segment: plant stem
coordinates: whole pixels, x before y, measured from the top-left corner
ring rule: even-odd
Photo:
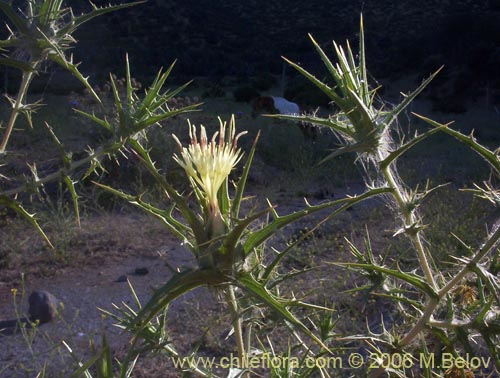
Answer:
[[[462,280],[469,270],[471,266],[479,262],[497,243],[500,239],[500,226],[488,239],[484,245],[480,248],[470,260],[470,262],[466,265],[442,288],[437,293],[438,298],[431,298],[425,307],[425,310],[418,322],[415,325],[403,338],[398,344],[398,347],[402,348],[410,343],[427,325],[434,311],[440,302],[440,300]],[[370,373],[370,378],[376,378],[380,376],[385,372],[385,368],[381,367]],[[442,328],[446,328],[454,324],[445,325],[438,322],[433,322],[434,325]]]
[[[404,227],[410,227],[418,222],[412,211],[408,209],[408,202],[404,193],[400,185],[395,178],[393,173],[390,167],[385,167],[382,172],[392,190],[393,188],[392,194],[395,199],[401,213],[404,219]],[[414,233],[407,233],[412,242],[415,247],[421,267],[428,282],[434,290],[437,290],[437,285],[434,278],[434,274],[430,266],[420,233],[418,231]]]
[[[0,154],[4,153],[6,148],[17,118],[23,105],[23,101],[27,94],[29,85],[34,75],[34,71],[24,71],[22,77],[22,81],[15,101],[14,106],[0,145]],[[36,67],[36,63],[33,65]]]
[[[433,313],[435,309],[439,303],[439,298],[431,298],[425,307],[425,310],[418,322],[415,325],[403,338],[398,344],[398,345],[402,347],[409,344],[426,326]]]
[[[226,292],[226,300],[228,304],[231,313],[233,326],[235,335],[238,352],[240,359],[240,368],[245,368],[245,360],[246,356],[243,336],[242,325],[242,321],[241,317],[239,313],[237,300],[235,295],[234,286],[228,284]]]
[[[119,148],[123,146],[123,142],[115,142],[107,146],[103,146],[98,148],[87,156],[79,160],[75,161],[71,163],[70,167],[64,167],[44,177],[30,183],[36,188],[41,186],[49,182],[54,181],[61,178],[61,174],[67,174],[88,163],[93,160],[97,160],[103,156],[111,153],[118,150]],[[15,188],[0,192],[0,196],[13,196],[21,192],[26,191],[27,187],[26,183]]]

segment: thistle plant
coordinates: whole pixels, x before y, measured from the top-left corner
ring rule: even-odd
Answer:
[[[71,72],[93,95],[100,102],[99,98],[88,81],[80,72],[72,57],[67,57],[66,53],[75,42],[72,34],[83,24],[100,15],[110,12],[139,4],[139,2],[100,8],[93,5],[93,9],[90,13],[75,17],[71,8],[63,8],[63,0],[27,0],[25,15],[19,15],[8,2],[0,2],[0,9],[10,21],[12,26],[8,26],[10,34],[6,40],[0,41],[0,48],[7,48],[11,51],[4,57],[0,59],[0,63],[22,70],[22,79],[17,96],[13,98],[7,97],[12,105],[12,111],[4,132],[0,146],[0,155],[4,154],[16,120],[19,114],[24,114],[32,127],[31,114],[40,104],[23,104],[31,81],[47,62],[54,62]]]
[[[134,340],[143,340],[151,346],[166,331],[161,327],[156,326],[158,317],[165,316],[169,303],[178,297],[200,286],[210,287],[223,297],[230,311],[236,344],[241,363],[238,371],[242,374],[248,371],[245,361],[251,349],[251,325],[246,323],[249,310],[265,308],[274,313],[289,326],[293,334],[304,333],[325,352],[330,350],[323,339],[312,331],[291,309],[301,307],[328,310],[291,298],[284,298],[278,293],[279,282],[285,281],[288,275],[276,277],[279,264],[292,248],[291,246],[279,253],[270,253],[265,243],[280,229],[310,214],[329,208],[336,208],[331,216],[337,215],[356,203],[374,195],[386,192],[386,188],[372,189],[361,195],[314,205],[306,204],[304,209],[285,216],[279,216],[273,206],[241,216],[240,208],[248,175],[256,146],[256,139],[246,160],[241,177],[235,182],[234,191],[229,189],[231,171],[242,158],[243,154],[236,144],[245,132],[236,133],[235,120],[232,116],[228,125],[219,118],[219,129],[210,140],[203,125],[198,136],[196,126],[188,124],[190,143],[187,147],[182,145],[178,137],[174,136],[181,151],[172,158],[186,171],[194,196],[192,201],[177,192],[157,169],[150,156],[144,140],[131,141],[132,149],[155,178],[171,202],[171,206],[164,210],[143,201],[141,196],[128,194],[116,189],[99,184],[104,189],[126,200],[157,218],[191,251],[197,262],[197,268],[172,271],[173,275],[165,284],[156,290],[146,304],[134,310],[127,306],[116,308],[121,315],[106,312],[117,320],[119,326],[135,334]],[[172,356],[178,356],[170,343],[167,350],[162,343],[158,350],[166,351]],[[305,348],[305,353],[313,353],[310,348]],[[195,372],[207,376],[201,371]]]
[[[492,168],[493,175],[498,179],[499,169],[498,151],[492,151],[477,143],[472,135],[468,137],[450,128],[448,124],[440,124],[425,117],[418,116],[434,127],[422,134],[416,134],[406,142],[396,138],[402,134],[398,129],[397,117],[433,79],[440,70],[431,75],[414,91],[406,96],[399,105],[392,107],[377,102],[376,89],[369,88],[365,57],[363,26],[361,21],[359,55],[359,62],[355,58],[348,42],[345,49],[333,42],[338,61],[334,65],[318,43],[311,37],[312,42],[333,80],[333,85],[328,85],[298,65],[286,59],[293,67],[325,93],[339,107],[340,111],[325,118],[310,116],[277,116],[282,118],[311,123],[330,129],[337,135],[342,146],[330,154],[323,161],[345,152],[355,152],[365,172],[366,187],[388,186],[390,192],[382,196],[399,221],[400,227],[393,235],[404,234],[411,242],[419,262],[418,269],[423,276],[416,272],[405,272],[399,268],[390,268],[379,264],[368,242],[364,253],[350,242],[352,253],[358,261],[341,265],[357,270],[379,282],[387,282],[387,277],[408,284],[421,293],[421,303],[401,295],[401,290],[396,287],[383,295],[387,296],[397,302],[411,325],[403,335],[386,334],[381,337],[371,334],[365,337],[372,343],[376,340],[382,345],[390,345],[393,351],[400,352],[406,350],[415,339],[425,331],[434,332],[455,353],[460,352],[451,345],[459,340],[466,351],[473,350],[464,336],[476,331],[481,334],[498,368],[499,364],[497,343],[498,337],[497,326],[498,316],[492,303],[500,304],[498,300],[498,283],[493,273],[484,266],[485,257],[490,255],[490,260],[496,261],[498,253],[497,247],[500,235],[496,222],[486,240],[479,248],[467,247],[472,257],[462,260],[458,259],[458,272],[448,273],[439,270],[432,257],[432,246],[425,243],[424,231],[425,226],[418,210],[427,195],[435,189],[426,187],[424,191],[409,188],[398,175],[396,160],[415,145],[436,132],[445,132],[467,144],[476,152],[481,155]],[[463,323],[456,318],[458,309],[452,308],[446,311],[445,320],[436,320],[438,310],[450,302],[453,292],[470,272],[475,272],[478,288],[487,289],[488,295],[484,296],[469,322]],[[476,186],[475,193],[497,205],[499,195],[490,180],[482,187]],[[372,372],[372,376],[379,376],[385,369],[380,367]],[[490,333],[484,331],[484,321]]]
[[[28,104],[26,98],[33,78],[48,67],[50,63],[55,63],[67,70],[83,84],[100,104],[100,99],[94,91],[87,78],[80,72],[78,63],[74,63],[71,55],[67,57],[67,52],[76,42],[73,35],[80,26],[98,16],[139,4],[138,2],[99,8],[94,5],[89,13],[78,16],[74,15],[71,8],[64,8],[62,0],[27,0],[23,12],[17,12],[9,2],[0,2],[0,11],[6,16],[9,35],[6,40],[0,40],[0,49],[3,53],[0,59],[0,64],[20,69],[22,75],[18,91],[15,97],[6,96],[12,107],[11,113],[6,122],[0,122],[0,168],[7,165],[8,144],[19,115],[24,115],[33,129],[33,114],[42,104],[41,100]],[[46,124],[47,130],[61,152],[63,168],[42,177],[37,168],[36,162],[27,162],[33,177],[21,184],[14,178],[0,172],[0,205],[10,208],[30,222],[41,234],[49,246],[53,247],[50,241],[39,225],[33,214],[27,211],[17,198],[19,193],[36,191],[47,182],[62,179],[72,196],[78,220],[78,196],[75,189],[75,180],[70,177],[70,173],[91,161],[97,161],[101,156],[117,150],[104,149],[96,153],[92,150],[88,157],[76,162],[72,160],[72,152],[64,150],[62,145],[50,126]]]
[[[338,107],[340,111],[325,118],[313,116],[276,116],[281,118],[310,123],[329,129],[338,136],[341,147],[328,155],[324,161],[346,152],[357,153],[357,162],[363,167],[365,184],[368,188],[387,187],[391,190],[382,195],[388,206],[393,212],[400,225],[393,235],[404,234],[410,241],[419,263],[409,271],[403,271],[401,267],[388,267],[378,261],[368,241],[364,252],[350,242],[351,249],[357,262],[340,263],[341,265],[361,272],[375,282],[399,282],[394,286],[382,294],[397,302],[406,321],[406,330],[399,334],[392,334],[387,330],[381,335],[353,336],[353,340],[365,339],[380,352],[385,344],[391,352],[411,351],[410,344],[420,336],[423,344],[421,351],[426,351],[425,331],[433,333],[456,355],[460,351],[455,345],[458,341],[466,351],[472,351],[468,337],[477,332],[481,335],[498,368],[500,367],[498,355],[498,314],[493,303],[500,304],[498,297],[498,282],[493,271],[485,265],[485,261],[497,261],[500,231],[496,220],[484,243],[478,247],[466,246],[471,255],[465,259],[457,259],[456,271],[449,273],[442,271],[433,259],[432,246],[425,241],[424,231],[425,225],[418,210],[426,197],[436,188],[410,189],[400,178],[396,165],[397,159],[417,144],[436,132],[445,132],[467,144],[492,167],[492,176],[497,180],[500,172],[498,150],[492,151],[481,145],[472,136],[466,136],[450,128],[448,124],[440,124],[425,117],[418,116],[433,127],[420,135],[416,134],[405,141],[398,137],[403,134],[398,130],[397,117],[433,79],[440,70],[431,75],[414,91],[407,95],[400,104],[392,107],[377,101],[376,90],[369,88],[365,57],[363,26],[361,21],[359,55],[358,61],[348,42],[346,48],[333,43],[338,62],[334,64],[316,41],[311,37],[314,46],[333,80],[333,86],[323,82],[297,64],[285,59],[293,67],[325,93]],[[452,304],[453,291],[461,284],[466,276],[473,273],[482,296],[476,308],[465,323],[457,318],[459,310]],[[498,191],[490,179],[483,187],[476,186],[475,193],[498,205]],[[387,361],[382,358],[381,367],[372,371],[371,376],[377,377],[388,371],[398,370],[387,366]],[[402,294],[404,285],[412,287],[419,295],[418,301]]]

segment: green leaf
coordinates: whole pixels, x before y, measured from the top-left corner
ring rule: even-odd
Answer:
[[[306,234],[305,234],[294,243],[290,245],[283,251],[277,254],[275,258],[267,266],[263,275],[263,280],[268,281],[271,277],[272,273],[287,254],[299,243],[322,224],[327,221],[333,218],[342,212],[345,211],[351,207],[356,203],[361,201],[373,195],[378,195],[384,192],[382,191],[377,191],[369,195],[366,193],[357,197],[350,197],[335,201],[333,202],[338,202],[337,205],[343,205],[331,213],[320,222]]]
[[[99,360],[98,372],[98,376],[102,378],[113,378],[113,361],[111,353],[110,347],[107,341],[106,335],[103,332],[102,340],[102,344],[101,348],[102,348],[101,354],[102,354]]]
[[[223,250],[230,253],[234,251],[238,242],[241,238],[242,235],[249,225],[256,220],[271,211],[273,209],[269,208],[264,210],[246,218],[237,222],[236,226],[234,226],[228,234],[224,237]]]
[[[104,14],[118,10],[127,8],[141,4],[146,2],[144,1],[139,1],[130,3],[123,4],[110,6],[99,8],[91,3],[93,10],[86,14],[76,17],[72,17],[71,21],[62,27],[58,30],[57,34],[60,38],[73,33],[78,27],[94,18]]]
[[[342,47],[337,45],[334,40],[333,44],[338,58],[339,63],[336,70],[341,81],[341,85],[338,87],[345,93],[351,91],[355,92],[359,90],[359,86],[357,78],[356,68],[355,63],[351,66]],[[350,48],[347,41],[347,48],[349,52]],[[349,53],[352,55],[352,52]]]
[[[199,109],[195,109],[201,104],[192,104],[179,109],[164,112],[164,113],[156,115],[151,115],[146,119],[142,121],[137,122],[134,129],[136,131],[140,131],[148,127],[164,120],[175,116],[181,114],[192,111],[196,111]]]
[[[341,134],[345,134],[354,139],[355,134],[353,133],[352,129],[348,123],[337,122],[331,118],[326,119],[313,116],[305,115],[295,115],[273,114],[266,114],[265,117],[277,118],[297,122],[301,122],[310,123],[316,125],[327,127]]]
[[[6,1],[2,0],[0,3],[0,9],[10,20],[18,30],[20,33],[24,34],[28,34],[29,32],[29,26],[26,20],[15,13],[10,4],[9,5]]]
[[[424,306],[421,301],[419,301],[413,300],[406,296],[402,295],[393,294],[387,293],[374,293],[374,295],[390,299],[391,301],[403,303],[411,306],[418,309],[423,310]]]
[[[90,114],[79,109],[73,109],[76,113],[80,114],[88,118],[99,125],[112,132],[113,131],[113,127],[111,125],[106,119],[102,119],[98,118],[95,114]]]
[[[346,144],[334,150],[319,162],[318,165],[319,165],[323,164],[332,159],[343,154],[354,152],[357,153],[361,153],[366,151],[365,147],[366,147],[364,144],[360,143],[349,143],[351,144]]]
[[[234,219],[239,219],[239,213],[241,202],[242,201],[247,179],[252,163],[258,141],[260,134],[259,130],[251,148],[243,170],[242,175],[239,180],[236,186],[236,190],[232,204],[231,215]]]
[[[0,65],[8,66],[11,67],[19,69],[24,72],[32,72],[36,71],[36,69],[31,63],[17,60],[16,59],[8,58],[0,58]]]
[[[6,47],[16,47],[20,45],[20,41],[18,38],[12,37],[11,38],[4,40],[0,40],[0,51],[6,51],[8,50],[2,48]]]
[[[368,84],[368,78],[366,68],[365,43],[364,45],[364,28],[363,17],[361,14],[360,21],[360,35],[359,40],[360,38],[359,57],[359,68],[362,87],[361,88],[361,93],[360,93],[362,97],[364,102],[368,104],[372,101]]]
[[[204,225],[194,212],[190,208],[185,199],[180,195],[177,192],[165,179],[157,170],[149,154],[139,142],[135,140],[130,140],[131,145],[141,161],[155,178],[157,182],[174,202],[186,220],[190,227],[196,240],[197,245],[200,245],[206,242],[205,237],[206,237]]]
[[[447,124],[427,131],[424,133],[413,138],[407,143],[401,146],[397,149],[391,152],[384,160],[380,162],[380,168],[383,169],[387,168],[393,162],[402,155],[417,144],[428,137],[448,126]]]
[[[61,154],[64,165],[64,169],[61,173],[62,178],[68,189],[72,198],[75,213],[77,220],[78,227],[81,227],[79,207],[78,201],[79,197],[76,191],[75,184],[72,180],[68,173],[71,169],[72,160],[71,158],[71,154],[66,153],[62,144],[50,126],[46,121],[45,125],[47,128],[58,148]]]
[[[51,21],[56,20],[61,14],[61,8],[63,0],[45,0],[42,5],[40,9],[38,17],[41,25],[49,25]]]
[[[62,53],[54,53],[49,55],[49,59],[55,62],[73,74],[85,87],[99,104],[102,104],[102,100],[99,97],[95,92],[93,88],[88,81],[88,77],[83,76],[78,69],[78,64],[73,64],[72,61],[68,61],[65,57]]]
[[[172,214],[174,206],[171,206],[167,211],[159,209],[141,200],[140,196],[134,196],[108,186],[95,182],[94,183],[95,185],[121,198],[138,207],[162,221],[162,222],[179,240],[184,241],[189,238],[190,230],[188,227],[175,219]]]
[[[273,296],[262,284],[255,280],[251,274],[247,273],[240,273],[237,278],[234,284],[240,287],[241,289],[263,301],[266,305],[280,315],[284,320],[297,327],[323,348],[327,351],[330,351],[328,347],[315,335],[297,318],[288,310],[284,304],[279,301],[277,297]]]
[[[124,108],[123,106],[115,80],[112,74],[110,74],[110,81],[114,100],[114,104],[118,114],[120,130],[120,136],[124,137],[131,133],[131,129],[128,122],[128,118],[125,114]]]
[[[432,74],[425,80],[422,83],[418,88],[408,95],[405,96],[405,98],[398,106],[388,113],[384,120],[384,124],[388,127],[392,124],[392,122],[396,120],[397,116],[416,98],[438,74],[444,66],[441,66],[437,71]]]
[[[90,373],[89,369],[99,360],[100,356],[96,355],[97,356],[94,356],[83,364],[78,358],[69,345],[63,340],[62,339],[62,343],[68,351],[70,355],[79,368],[76,371],[72,372],[72,376],[76,378],[80,378],[82,375],[87,378],[92,378],[92,375]]]
[[[77,222],[78,227],[82,227],[81,226],[79,207],[79,203],[78,201],[79,197],[76,191],[75,184],[69,175],[64,175],[63,179],[67,187],[70,192],[77,221]]]
[[[164,73],[160,70],[157,75],[150,88],[146,91],[146,95],[141,105],[137,111],[136,110],[136,115],[140,118],[144,116],[144,115],[148,113],[152,106],[160,95],[160,91],[165,83],[171,72],[176,62],[174,61]]]
[[[283,57],[284,60],[288,63],[300,73],[315,85],[324,93],[337,104],[344,104],[341,98],[335,93],[335,89],[330,87],[304,69],[298,65],[287,59]]]
[[[473,149],[477,153],[495,170],[497,174],[500,174],[500,160],[498,155],[498,151],[492,151],[478,143],[475,139],[472,134],[468,136],[465,135],[448,127],[447,128],[448,124],[442,124],[420,115],[413,113],[416,116],[433,126],[438,128],[448,134],[454,137],[460,141],[464,143]]]
[[[126,77],[127,97],[127,103],[129,108],[132,108],[134,97],[133,99],[134,90],[132,86],[132,80],[129,61],[128,54],[126,54]]]
[[[54,247],[47,236],[39,225],[35,218],[34,214],[30,214],[23,208],[21,204],[14,200],[4,195],[0,195],[0,205],[2,205],[10,208],[18,214],[27,220],[40,234],[45,240],[51,249],[54,249]]]
[[[231,280],[223,275],[218,270],[206,269],[198,270],[187,270],[180,273],[176,273],[166,284],[155,290],[153,295],[146,305],[139,311],[136,320],[137,325],[141,326],[145,326],[160,312],[170,303],[175,299],[196,288],[202,286],[215,286],[230,282]]]
[[[476,264],[471,267],[472,271],[478,275],[485,283],[489,290],[496,299],[498,305],[500,305],[500,285],[498,282],[498,278],[493,274],[488,271],[485,267],[480,264]]]
[[[374,264],[358,263],[332,263],[332,264],[341,266],[345,267],[361,269],[368,271],[377,271],[391,276],[406,282],[428,295],[433,298],[439,298],[438,294],[433,289],[425,280],[420,277],[413,274],[403,272],[400,270],[392,269],[380,266]]]
[[[224,218],[226,218],[226,219],[230,217],[230,199],[228,186],[229,184],[229,179],[227,176],[226,178],[222,184],[220,189],[218,193],[217,194],[217,199],[219,206],[220,211]],[[196,188],[196,183],[194,187]],[[200,201],[203,202],[205,201]]]
[[[316,50],[327,69],[332,77],[336,83],[338,88],[342,88],[343,84],[342,79],[337,69],[320,46],[314,39],[310,33],[308,38],[310,38]],[[330,93],[329,97],[331,97],[337,104],[341,97],[336,94],[333,89],[329,89]],[[318,83],[313,81],[319,88]],[[312,81],[311,78],[308,79]],[[325,92],[325,94],[329,94]]]
[[[338,205],[343,205],[347,203],[350,206],[369,197],[380,194],[389,192],[390,188],[379,188],[371,190],[360,195],[333,201],[331,201],[321,204],[312,206],[307,205],[306,209],[284,216],[279,216],[275,213],[273,221],[261,229],[249,235],[244,245],[244,250],[246,256],[255,248],[261,244],[271,236],[278,230],[295,221],[306,216],[318,211]]]

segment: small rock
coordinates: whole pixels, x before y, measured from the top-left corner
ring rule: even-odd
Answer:
[[[54,295],[46,291],[35,291],[30,294],[28,301],[29,303],[29,310],[30,320],[33,322],[37,321],[42,324],[52,321],[57,314],[57,310],[58,302]]]
[[[123,282],[127,282],[127,277],[126,275],[122,275],[120,276],[119,276],[115,282],[119,282],[119,283]]]
[[[146,275],[150,272],[149,271],[147,267],[139,267],[141,268],[136,268],[135,270],[135,274],[138,275],[143,276],[141,275]]]

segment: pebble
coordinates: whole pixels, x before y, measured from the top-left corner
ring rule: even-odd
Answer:
[[[150,272],[149,271],[147,267],[139,267],[141,268],[136,268],[135,270],[135,274],[140,276],[145,275],[146,275]]]
[[[127,282],[127,275],[123,275],[119,276],[115,282],[119,282],[119,283],[123,282]]]

